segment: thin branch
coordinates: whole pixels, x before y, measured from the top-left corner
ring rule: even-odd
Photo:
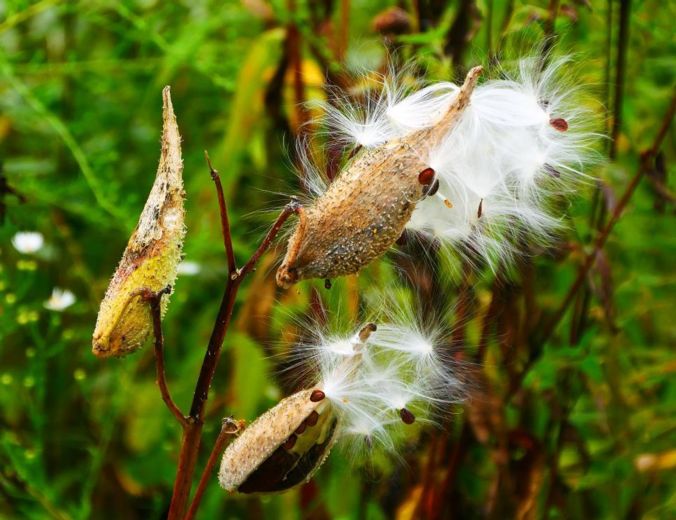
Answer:
[[[294,200],[287,204],[280,214],[270,230],[258,248],[249,260],[237,273],[237,278],[240,278],[249,273],[255,266],[255,265],[264,252],[269,248],[271,244],[290,215],[297,213],[301,210],[301,206],[299,202]]]
[[[223,419],[221,428],[202,474],[192,502],[184,520],[192,520],[195,516],[198,509],[217,460],[220,455],[224,450],[227,441],[233,436],[240,432],[244,427],[244,420],[235,420],[231,417]]]
[[[622,112],[626,71],[626,64],[627,50],[629,42],[629,27],[631,7],[631,0],[620,0],[620,24],[617,43],[618,46],[615,88],[613,108],[613,121],[611,135],[609,155],[612,161],[616,158],[617,152],[617,141],[621,130],[622,122]]]
[[[233,249],[232,240],[227,208],[219,173],[212,165],[207,150],[203,151],[210,171],[211,176],[216,188],[220,213],[221,226],[228,267],[228,273],[231,275],[236,272],[237,268]]]
[[[159,291],[155,292],[145,289],[141,290],[140,295],[143,300],[149,303],[153,322],[154,342],[154,349],[156,364],[156,379],[163,400],[169,410],[184,428],[187,424],[187,419],[175,403],[171,397],[166,380],[163,351],[164,343],[163,334],[161,324],[161,302],[162,296],[171,292],[171,286],[169,286]]]

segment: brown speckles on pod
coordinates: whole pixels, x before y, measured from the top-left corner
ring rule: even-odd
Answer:
[[[429,167],[421,171],[418,175],[418,179],[419,183],[425,186],[432,184],[435,179],[435,170]]]
[[[415,421],[415,417],[413,413],[409,410],[406,408],[402,408],[399,412],[400,417],[403,423],[410,425],[414,423]]]
[[[568,123],[565,119],[561,118],[554,118],[549,120],[549,122],[552,127],[558,131],[563,132],[567,131],[568,129]]]
[[[310,396],[310,401],[314,402],[318,402],[324,399],[325,397],[325,393],[321,390],[317,389],[312,392]]]

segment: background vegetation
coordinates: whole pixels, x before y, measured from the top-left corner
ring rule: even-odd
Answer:
[[[168,379],[176,402],[187,408],[216,311],[226,270],[213,187],[202,154],[206,147],[222,175],[232,214],[235,249],[240,262],[249,257],[287,194],[299,192],[291,143],[308,114],[297,102],[324,96],[333,84],[359,91],[355,70],[383,68],[388,59],[419,63],[429,79],[460,78],[471,64],[512,57],[514,49],[530,49],[552,36],[555,54],[573,52],[586,82],[600,102],[599,119],[610,139],[600,145],[608,161],[591,172],[600,180],[587,186],[567,212],[570,228],[558,243],[519,264],[511,274],[467,274],[462,265],[441,266],[442,275],[433,277],[426,262],[394,255],[328,290],[318,281],[282,293],[274,287],[271,252],[243,288],[209,402],[205,446],[213,442],[221,416],[232,415],[250,420],[292,389],[275,373],[297,330],[292,317],[316,314],[320,295],[328,308],[358,321],[360,288],[406,282],[390,265],[407,271],[423,308],[449,308],[458,356],[479,361],[477,395],[441,429],[427,431],[404,448],[401,463],[381,460],[356,466],[345,453],[334,454],[311,483],[281,496],[230,498],[214,482],[206,494],[199,518],[672,518],[676,516],[676,359],[675,292],[674,134],[666,131],[674,88],[674,3],[657,0],[540,0],[370,1],[362,0],[124,1],[10,1],[0,2],[0,260],[0,514],[8,518],[162,518],[168,505],[179,442],[179,428],[163,405],[155,385],[152,348],[120,360],[97,360],[89,350],[98,304],[151,186],[159,153],[162,86],[170,84],[183,140],[187,202],[187,273],[179,278],[165,325]],[[639,183],[603,249],[593,250],[595,240],[634,178]],[[20,231],[40,231],[46,242],[35,254],[19,253],[10,240]],[[76,303],[58,312],[43,306],[55,286],[73,291]],[[587,256],[592,260],[575,295],[569,291]],[[546,332],[560,310],[567,311],[551,335]],[[662,128],[662,147],[649,152]]]

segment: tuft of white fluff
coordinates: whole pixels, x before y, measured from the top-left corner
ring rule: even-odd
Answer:
[[[453,363],[444,353],[444,339],[440,331],[426,330],[418,324],[402,320],[370,324],[349,334],[327,336],[318,331],[314,340],[297,345],[294,355],[298,364],[310,368],[314,378],[314,387],[321,389],[331,403],[339,419],[339,436],[353,449],[380,447],[393,452],[402,429],[410,426],[403,420],[402,413],[420,423],[432,422],[440,414],[449,411],[449,405],[463,401],[466,389]],[[375,330],[364,335],[374,324]]]
[[[581,101],[581,90],[573,84],[567,58],[552,59],[544,69],[542,57],[521,59],[514,73],[505,73],[502,79],[489,80],[475,89],[468,106],[452,129],[439,142],[425,143],[419,151],[420,156],[434,171],[440,184],[437,193],[419,202],[407,227],[417,232],[434,236],[462,253],[472,262],[482,261],[491,266],[523,251],[522,240],[525,236],[545,244],[562,222],[562,217],[553,209],[557,198],[574,190],[580,181],[588,179],[583,168],[597,157],[593,147],[601,136],[590,130],[594,117]],[[329,136],[337,136],[355,146],[374,147],[436,125],[457,95],[459,87],[451,82],[436,83],[408,94],[401,81],[395,76],[383,79],[380,94],[368,95],[366,104],[358,105],[344,100],[325,107]]]

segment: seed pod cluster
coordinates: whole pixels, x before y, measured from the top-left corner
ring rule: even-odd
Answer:
[[[132,352],[141,347],[153,331],[152,319],[148,303],[142,299],[143,292],[159,292],[175,282],[185,233],[184,214],[184,193],[182,175],[183,167],[179,132],[171,100],[169,86],[163,90],[163,130],[161,142],[161,155],[155,180],[136,228],[130,238],[121,260],[114,274],[101,304],[93,337],[93,353],[100,357],[119,356]],[[162,315],[166,311],[168,300],[166,295],[161,302]]]

